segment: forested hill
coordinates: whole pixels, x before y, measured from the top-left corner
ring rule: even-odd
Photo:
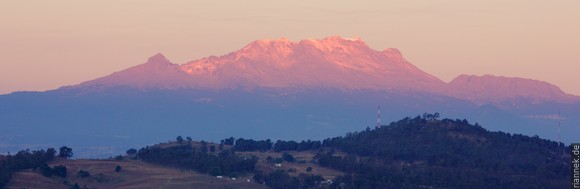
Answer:
[[[355,188],[477,188],[564,188],[569,187],[569,150],[564,146],[552,141],[516,134],[511,134],[500,132],[490,132],[481,127],[477,123],[473,125],[466,120],[454,120],[448,119],[438,120],[436,115],[425,114],[423,117],[407,118],[373,130],[369,129],[361,132],[349,133],[346,136],[323,140],[323,146],[332,148],[345,152],[350,155],[346,156],[335,155],[331,152],[317,154],[317,161],[322,166],[331,167],[352,174],[334,179],[337,183],[344,183]]]
[[[106,176],[110,178],[142,178],[145,174],[151,178],[158,177],[147,168],[151,164],[209,175],[190,183],[181,183],[185,188],[198,187],[202,184],[228,187],[242,183],[252,188],[263,187],[278,189],[320,188],[325,189],[387,188],[410,189],[483,189],[496,188],[503,189],[568,188],[570,175],[570,148],[564,145],[537,137],[488,131],[477,124],[471,124],[466,120],[438,119],[438,114],[426,114],[413,118],[406,118],[378,128],[370,129],[320,141],[285,141],[257,140],[232,137],[222,140],[220,144],[202,141],[198,142],[189,137],[185,140],[179,135],[175,141],[127,151],[127,156],[118,156],[108,161],[109,165],[122,164],[129,170],[120,174],[116,167],[113,174],[111,168]],[[0,189],[4,186],[15,172],[27,169],[31,172],[49,176],[64,168],[63,179],[70,179],[80,183],[99,188],[120,188],[128,183],[135,183],[135,180],[128,179],[121,183],[114,180],[96,183],[78,176],[66,176],[66,165],[75,172],[80,168],[73,161],[51,168],[45,164],[54,158],[56,151],[52,150],[33,152],[23,151],[14,155],[0,156]],[[84,170],[90,170],[96,174],[95,165],[101,163],[97,160],[91,162],[83,159]],[[62,146],[60,156],[69,158],[73,150]],[[174,178],[169,176],[169,180],[156,180],[154,184],[162,186],[169,184]],[[45,181],[60,184],[62,178],[52,178]],[[27,188],[14,183],[10,188]],[[26,181],[28,177],[19,177],[15,180]],[[233,183],[236,179],[240,183]]]

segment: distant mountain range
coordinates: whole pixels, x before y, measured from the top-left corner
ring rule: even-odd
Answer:
[[[501,102],[518,98],[524,98],[536,103],[551,101],[563,103],[573,103],[580,102],[580,97],[567,94],[554,85],[541,81],[519,78],[499,77],[488,75],[482,76],[460,75],[448,84],[410,64],[397,49],[389,48],[382,51],[373,50],[360,39],[348,39],[335,36],[319,40],[303,40],[299,42],[292,42],[286,39],[254,41],[240,50],[219,57],[213,56],[192,61],[182,65],[173,64],[161,54],[154,55],[145,63],[119,72],[74,86],[72,88],[108,88],[121,86],[139,89],[223,89],[240,88],[251,89],[256,88],[295,89],[330,88],[346,91],[363,90],[399,91],[431,93],[451,96],[480,104]]]
[[[138,146],[158,141],[172,135],[192,135],[199,139],[215,140],[229,136],[258,138],[275,137],[286,139],[318,139],[376,125],[376,106],[382,105],[383,121],[430,112],[439,112],[447,117],[467,118],[477,121],[487,129],[532,135],[557,140],[557,121],[561,122],[561,141],[572,142],[575,138],[571,133],[580,131],[580,97],[567,94],[554,85],[541,81],[520,78],[462,75],[447,83],[421,70],[407,61],[397,49],[373,50],[360,39],[348,39],[340,37],[329,37],[321,40],[305,40],[294,42],[284,39],[255,41],[237,51],[221,56],[211,56],[179,65],[172,63],[161,54],[154,55],[145,63],[90,81],[45,92],[18,92],[0,96],[0,125],[4,131],[0,136],[0,150],[5,151],[25,147],[35,147],[41,144],[55,144],[68,143],[86,147],[107,149],[120,143],[127,146]]]
[[[443,91],[439,87],[443,86],[444,82],[420,70],[405,60],[397,49],[387,49],[381,52],[371,49],[362,40],[350,40],[337,37],[330,37],[322,40],[304,40],[297,43],[284,39],[255,41],[238,51],[219,57],[212,56],[180,65],[173,64],[162,55],[158,54],[152,57],[144,64],[91,81],[83,83],[77,87],[97,86],[101,87],[126,86],[137,88],[173,89],[180,88],[213,89],[242,88],[334,88],[347,91],[356,89],[430,91]]]

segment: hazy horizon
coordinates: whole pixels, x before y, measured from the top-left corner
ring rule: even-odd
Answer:
[[[580,96],[580,87],[575,82],[578,78],[576,71],[580,69],[580,54],[576,52],[580,47],[580,15],[577,11],[580,1],[568,1],[552,2],[519,0],[506,2],[497,0],[477,2],[445,1],[429,2],[413,1],[372,1],[350,2],[323,1],[311,2],[307,1],[275,2],[256,0],[237,2],[216,1],[200,2],[179,1],[159,2],[150,0],[140,1],[116,1],[82,2],[66,0],[53,2],[41,2],[10,1],[0,2],[0,42],[0,66],[0,94],[18,91],[43,91],[94,79],[145,62],[147,58],[157,53],[162,53],[174,63],[181,64],[207,56],[219,56],[239,49],[255,40],[285,37],[293,41],[308,39],[321,39],[329,36],[360,37],[373,49],[398,48],[409,61],[421,69],[447,82],[461,74],[491,75],[526,78],[545,81],[556,85],[568,93]]]

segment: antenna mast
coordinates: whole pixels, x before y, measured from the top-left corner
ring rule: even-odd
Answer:
[[[377,128],[380,128],[381,127],[380,122],[380,105],[378,105],[378,117],[377,124]]]
[[[561,141],[560,134],[560,130],[561,118],[560,109],[558,109],[558,119],[557,117],[558,121],[558,126],[557,124],[558,128],[558,149],[560,146]]]

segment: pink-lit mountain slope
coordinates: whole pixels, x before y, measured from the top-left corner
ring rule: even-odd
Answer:
[[[286,39],[254,41],[240,50],[219,57],[213,56],[189,62],[182,65],[172,64],[160,54],[151,57],[148,62],[95,80],[82,83],[81,87],[97,86],[101,87],[118,86],[127,86],[137,88],[187,88],[210,89],[239,88],[317,88],[321,87],[345,90],[368,89],[379,90],[418,91],[443,91],[440,87],[446,84],[440,80],[422,71],[405,60],[397,49],[387,49],[383,51],[377,51],[370,48],[360,39],[347,39],[339,37],[330,37],[320,40],[303,40],[299,42],[292,42]]]
[[[510,77],[501,77],[489,75],[480,76],[466,75],[460,75],[451,81],[449,84],[451,90],[449,94],[458,98],[465,99],[479,104],[484,103],[497,103],[519,99],[525,99],[534,103],[538,103],[546,101],[554,101],[560,103],[571,103],[580,101],[579,97],[567,94],[556,86],[546,82],[536,80]]]
[[[383,51],[377,51],[370,48],[360,39],[347,39],[339,37],[330,37],[320,40],[304,40],[297,42],[292,42],[287,39],[269,40],[261,40],[253,42],[242,49],[224,56],[203,58],[181,65],[181,69],[197,80],[206,80],[205,87],[214,88],[233,87],[238,86],[283,88],[288,87],[331,87],[345,90],[356,89],[375,89],[421,90],[440,91],[438,87],[445,85],[442,81],[420,70],[405,60],[397,49],[387,49]]]
[[[202,89],[263,88],[286,89],[331,88],[347,91],[360,90],[419,92],[450,96],[470,101],[478,104],[503,102],[518,99],[525,99],[534,102],[555,101],[561,103],[580,102],[580,97],[567,94],[555,86],[545,82],[527,79],[487,76],[482,77],[462,75],[447,83],[419,69],[407,61],[397,49],[389,48],[382,51],[373,50],[360,39],[348,39],[340,37],[330,37],[320,40],[304,40],[293,42],[283,38],[275,40],[261,40],[255,41],[237,51],[221,56],[211,56],[179,65],[172,63],[160,54],[151,57],[146,63],[72,87],[99,89],[122,86],[140,89]]]
[[[161,54],[157,54],[149,58],[147,62],[97,79],[82,83],[77,87],[104,88],[122,86],[126,86],[143,89],[152,88],[169,89],[190,87],[194,82],[191,81],[191,77],[180,69],[178,65],[172,63]]]

